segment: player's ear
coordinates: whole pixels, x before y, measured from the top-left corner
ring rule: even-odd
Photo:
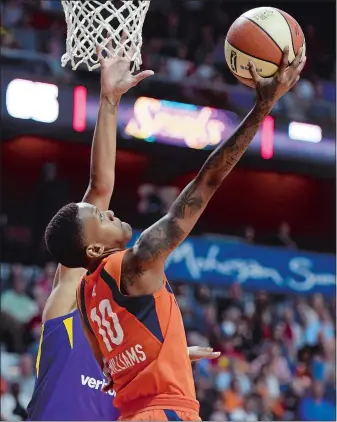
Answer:
[[[104,251],[104,246],[101,244],[90,244],[86,249],[86,254],[89,259],[94,259],[99,258],[103,255]]]

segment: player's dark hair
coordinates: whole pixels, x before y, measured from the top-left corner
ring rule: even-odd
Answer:
[[[45,232],[45,242],[48,250],[55,260],[65,266],[71,268],[86,267],[87,261],[85,246],[83,240],[82,225],[78,215],[79,207],[74,203],[70,203],[61,208],[50,221]]]

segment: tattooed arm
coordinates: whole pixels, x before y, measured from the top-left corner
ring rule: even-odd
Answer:
[[[292,65],[288,67],[288,50],[285,50],[279,72],[275,77],[262,79],[257,74],[254,65],[250,65],[252,76],[256,84],[257,98],[256,104],[238,128],[229,139],[218,146],[208,158],[196,177],[183,191],[172,205],[167,215],[143,232],[133,248],[128,251],[123,262],[122,281],[123,287],[128,294],[133,295],[150,294],[161,288],[163,277],[165,260],[172,251],[183,241],[193,228],[211,198],[224,179],[243,155],[257,132],[260,125],[264,119],[268,115],[276,101],[296,83],[303,68],[305,60],[301,60],[301,51]]]
[[[123,287],[128,294],[133,295],[149,294],[159,289],[162,284],[165,260],[170,253],[183,241],[193,228],[213,195],[223,180],[242,156],[257,132],[259,126],[270,109],[260,105],[256,105],[239,127],[228,140],[219,145],[208,158],[196,177],[181,193],[171,207],[167,215],[143,232],[133,248],[128,251],[123,263],[123,274],[122,279]]]

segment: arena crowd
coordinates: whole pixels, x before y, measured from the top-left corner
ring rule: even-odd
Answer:
[[[201,405],[202,420],[224,421],[334,420],[336,415],[336,297],[324,297],[319,294],[304,296],[276,295],[264,290],[253,294],[238,282],[221,289],[212,285],[192,285],[183,280],[173,285],[183,317],[189,345],[210,346],[221,352],[221,358],[212,362],[201,360],[193,365],[198,398]],[[207,1],[198,0],[174,7],[175,1],[165,1],[165,7],[155,2],[149,13],[144,30],[143,54],[145,67],[155,70],[157,79],[177,84],[181,93],[187,92],[199,104],[200,95],[214,98],[214,90],[225,99],[227,86],[238,84],[224,65],[223,38],[233,20],[251,6],[239,2],[233,7],[215,0]],[[44,265],[25,266],[20,263],[1,263],[1,421],[26,420],[26,408],[34,389],[35,365],[41,331],[42,310],[51,287],[57,264],[48,260]],[[74,73],[60,67],[60,58],[63,53],[65,24],[60,2],[53,1],[5,0],[1,7],[1,27],[2,65],[9,67],[20,65],[36,76],[49,76],[64,83],[73,82],[75,78],[89,78],[84,72]],[[304,13],[303,28],[306,36],[308,61],[303,79],[292,92],[286,95],[276,111],[292,119],[333,126],[335,122],[334,95],[331,88],[336,69],[334,39],[329,31],[329,24],[323,30],[319,9],[316,14]],[[302,245],[293,238],[289,224],[285,221],[266,243],[276,248],[301,249]],[[151,200],[139,205],[139,216],[155,218],[160,207],[160,195],[152,195]],[[246,243],[254,244],[258,235],[252,226],[242,227],[242,235]],[[6,215],[1,214],[0,229],[5,233]],[[205,86],[203,93],[193,91],[193,86]],[[42,237],[43,227],[38,229],[39,242]]]

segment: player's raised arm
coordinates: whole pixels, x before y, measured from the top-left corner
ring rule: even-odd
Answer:
[[[301,60],[301,49],[292,65],[288,67],[288,49],[285,49],[282,63],[277,74],[270,78],[260,78],[253,63],[250,63],[250,71],[256,84],[256,103],[254,107],[230,138],[219,145],[210,155],[196,177],[182,192],[171,207],[167,215],[143,232],[133,249],[128,252],[125,261],[126,280],[139,280],[138,285],[133,287],[129,284],[124,288],[132,293],[150,293],[157,290],[162,283],[162,277],[165,261],[168,255],[183,241],[193,228],[214,193],[245,152],[265,117],[269,114],[277,100],[294,86],[298,80],[305,63],[305,58]],[[224,198],[224,206],[230,206],[230,198]]]
[[[83,198],[82,202],[87,202],[94,205],[101,210],[108,210],[114,186],[115,176],[115,166],[118,106],[121,96],[131,88],[147,77],[154,73],[151,71],[145,71],[135,75],[130,74],[130,61],[118,54],[114,57],[103,58],[101,49],[98,45],[97,52],[101,66],[101,85],[100,106],[94,136],[91,153],[90,179],[87,190]],[[110,41],[109,49],[112,55],[113,49]]]
[[[153,71],[145,71],[135,75],[130,74],[130,61],[118,54],[114,57],[103,58],[99,46],[97,52],[101,66],[101,86],[99,111],[91,149],[90,175],[88,187],[82,201],[92,204],[102,210],[107,210],[114,189],[117,127],[117,121],[118,107],[121,96],[140,81],[153,74]],[[81,277],[86,271],[82,268],[69,268],[63,265],[59,265],[54,279],[53,290],[47,301],[43,314],[43,321],[69,313],[74,307],[76,301],[75,297],[76,287]],[[72,256],[65,251],[63,263],[71,267]],[[113,52],[111,44],[109,50]],[[59,246],[64,249],[63,245]]]

